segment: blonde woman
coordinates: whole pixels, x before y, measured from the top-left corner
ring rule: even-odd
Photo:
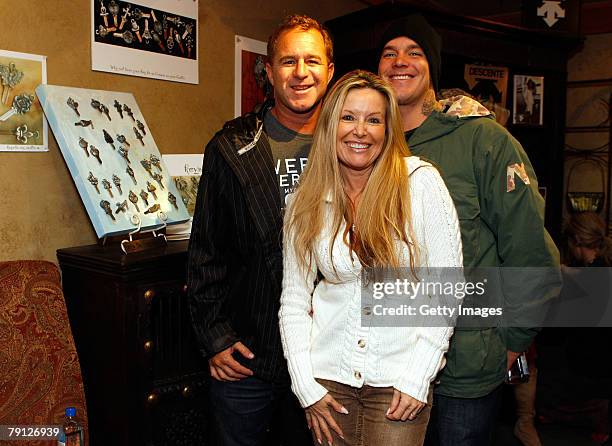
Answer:
[[[369,72],[353,71],[340,79],[329,93],[319,118],[307,167],[285,215],[284,273],[280,315],[281,336],[294,391],[303,407],[316,444],[367,445],[422,445],[429,416],[430,384],[443,364],[452,328],[361,327],[360,269],[366,266],[416,269],[423,266],[462,267],[462,253],[458,220],[451,198],[437,170],[429,164],[411,156],[405,142],[395,97],[391,87],[379,77]]]

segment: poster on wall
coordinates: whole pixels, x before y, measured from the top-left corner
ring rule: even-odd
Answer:
[[[474,64],[466,64],[464,70],[464,78],[470,90],[470,93],[491,111],[495,113],[497,122],[505,126],[510,116],[510,112],[506,107],[508,84],[508,68],[497,66],[486,66]]]
[[[524,125],[543,126],[543,99],[544,77],[540,76],[520,75],[514,75],[513,102],[513,124],[520,125]]]
[[[267,61],[267,43],[242,36],[236,35],[235,40],[235,118],[243,114],[252,111],[256,105],[262,103],[271,90],[271,86],[268,81],[265,69],[265,65]]]
[[[91,20],[92,70],[193,84],[198,84],[198,58],[199,54],[198,41],[198,0],[138,0],[138,3],[119,0],[91,0]]]
[[[0,151],[23,152],[39,152],[48,151],[48,135],[47,122],[45,118],[39,101],[35,94],[36,86],[47,83],[46,66],[46,56],[0,50]]]

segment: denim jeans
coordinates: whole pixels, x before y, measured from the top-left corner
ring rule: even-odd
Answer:
[[[457,398],[434,394],[433,406],[431,413],[431,418],[427,433],[425,446],[490,446],[497,415],[502,389],[500,385],[496,390],[480,398]]]
[[[373,387],[365,385],[360,388],[356,388],[329,380],[317,379],[317,381],[327,389],[330,395],[346,408],[350,413],[346,415],[340,414],[332,410],[332,416],[344,433],[344,441],[332,431],[334,446],[417,446],[422,445],[426,430],[430,412],[432,393],[429,394],[428,403],[414,420],[400,421],[393,421],[386,418],[386,413],[391,404],[393,393],[393,387]],[[316,439],[313,434],[313,442],[314,446],[320,446]]]
[[[250,377],[234,382],[223,382],[211,379],[209,395],[214,422],[214,427],[216,440],[215,445],[222,446],[297,445],[301,446],[310,445],[311,437],[307,427],[304,412],[290,389],[289,384],[276,384],[254,377]]]

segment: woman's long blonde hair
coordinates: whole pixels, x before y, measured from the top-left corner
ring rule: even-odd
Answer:
[[[408,184],[408,174],[404,157],[411,155],[404,138],[398,105],[391,86],[380,77],[367,71],[356,70],[346,74],[333,86],[323,104],[314,135],[313,143],[306,168],[302,175],[293,202],[288,209],[290,213],[285,221],[285,234],[293,245],[300,263],[307,269],[313,261],[314,245],[323,230],[324,218],[331,218],[332,235],[329,248],[330,256],[333,251],[333,245],[345,218],[347,228],[342,239],[347,240],[347,234],[353,225],[358,229],[354,249],[364,266],[397,268],[403,266],[397,247],[398,240],[408,245],[410,254],[410,268],[414,272],[416,249],[411,222],[410,194]],[[362,193],[359,207],[353,211],[350,201],[344,189],[336,149],[337,129],[347,94],[354,89],[371,89],[381,93],[386,102],[385,123],[385,137],[382,150],[374,165],[367,183]],[[332,216],[325,214],[326,201],[329,197],[331,202]]]

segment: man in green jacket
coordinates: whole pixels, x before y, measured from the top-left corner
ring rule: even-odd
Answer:
[[[455,204],[460,221],[465,267],[559,267],[559,253],[544,227],[544,202],[538,191],[537,180],[530,162],[520,143],[495,121],[494,116],[479,103],[465,96],[459,96],[440,102],[436,101],[441,61],[441,38],[421,15],[414,14],[391,23],[380,40],[378,73],[392,84],[397,96],[407,141],[412,153],[431,161],[439,168]],[[434,402],[427,443],[446,446],[489,445],[501,388],[509,368],[521,352],[526,350],[537,333],[537,329],[519,328],[481,328],[463,329],[458,326],[451,341],[446,364],[434,389]],[[557,275],[544,289],[535,290],[534,299],[544,300],[554,295],[561,285]],[[508,290],[501,290],[506,298]]]

